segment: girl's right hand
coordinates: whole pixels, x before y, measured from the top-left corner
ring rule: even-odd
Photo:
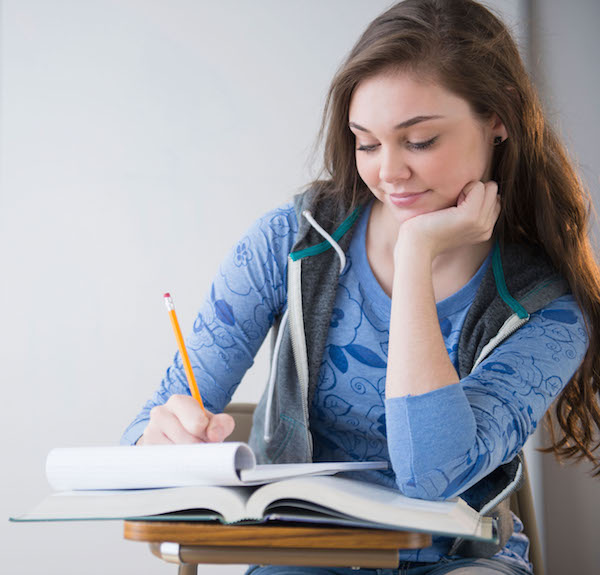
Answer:
[[[155,406],[150,412],[150,420],[143,434],[138,441],[136,445],[221,442],[232,433],[235,426],[233,418],[227,414],[214,414],[201,408],[199,403],[192,397],[187,395],[172,395],[164,405]]]
[[[501,206],[497,183],[493,181],[484,182],[478,181],[472,181],[465,186],[457,197],[457,205],[415,216],[407,221],[401,226],[396,248],[398,250],[408,246],[412,253],[412,245],[430,255],[432,261],[442,252],[466,246],[482,243],[491,239],[495,226],[500,214]]]

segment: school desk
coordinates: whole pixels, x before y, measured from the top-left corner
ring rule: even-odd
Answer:
[[[398,566],[398,551],[402,549],[427,547],[431,545],[431,534],[403,531],[291,524],[263,525],[224,525],[212,523],[186,522],[142,521],[124,521],[124,537],[129,540],[149,543],[153,554],[169,562],[179,565],[178,575],[191,575],[197,573],[197,564],[253,564],[379,568],[393,568]]]

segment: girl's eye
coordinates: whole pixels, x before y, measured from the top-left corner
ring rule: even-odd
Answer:
[[[407,142],[407,145],[410,149],[420,151],[420,150],[424,150],[430,147],[436,142],[437,138],[437,136],[429,140],[421,142]]]
[[[417,151],[421,151],[426,149],[432,146],[437,140],[438,136],[434,137],[429,140],[421,142],[413,142],[407,141],[406,145],[410,150]],[[372,152],[380,145],[378,144],[374,145],[361,145],[357,147],[357,151],[361,151],[367,153]]]
[[[374,151],[377,146],[378,145],[361,145],[356,149],[359,151],[370,152]]]

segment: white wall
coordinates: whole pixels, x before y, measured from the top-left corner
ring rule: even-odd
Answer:
[[[600,50],[600,37],[597,29],[600,22],[600,2],[596,0],[579,0],[575,3],[566,3],[560,0],[534,0],[531,34],[536,76],[546,108],[554,124],[566,141],[569,152],[578,164],[580,174],[589,188],[597,210],[600,205],[600,155],[597,135],[600,131],[600,109],[597,104],[600,91],[600,68],[596,60]],[[558,575],[570,572],[580,575],[595,575],[600,572],[600,555],[598,518],[600,514],[600,481],[591,477],[592,464],[570,465],[559,466],[551,455],[543,455],[540,475],[543,481],[547,575]],[[594,225],[595,246],[599,247],[598,224]]]
[[[0,344],[4,404],[0,420],[4,463],[1,481],[0,518],[25,510],[49,492],[42,469],[47,451],[54,446],[117,443],[121,432],[159,382],[174,353],[174,339],[161,297],[164,291],[173,293],[183,330],[190,330],[196,309],[222,257],[252,220],[268,209],[285,201],[311,177],[308,153],[317,131],[324,97],[333,72],[367,23],[390,3],[378,0],[219,1],[167,0],[4,0],[1,5],[0,222],[2,327]],[[119,523],[11,524],[3,520],[0,527],[1,571],[17,575],[42,571],[49,574],[90,573],[172,573],[174,568],[152,557],[144,545],[123,541]],[[267,370],[263,353],[236,399],[257,400]],[[518,21],[518,1],[499,2],[511,22]],[[204,567],[201,573],[241,573],[242,567]]]

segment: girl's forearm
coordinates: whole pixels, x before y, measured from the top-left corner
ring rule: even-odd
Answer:
[[[408,241],[397,244],[395,255],[395,266],[393,286],[386,388],[386,398],[410,395],[418,395],[458,382],[459,377],[448,355],[439,325],[432,278],[432,255],[425,247],[412,245]]]

